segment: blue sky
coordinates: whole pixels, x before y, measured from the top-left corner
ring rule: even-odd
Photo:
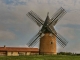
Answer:
[[[65,51],[69,52],[80,53],[80,32],[79,34],[80,30],[80,7],[79,9],[80,5],[80,0],[0,0],[0,46],[5,46],[3,45],[10,46],[20,46],[27,47],[26,43],[38,32],[40,28],[31,20],[25,15],[31,10],[35,12],[44,20],[45,20],[47,13],[48,11],[50,15],[50,17],[61,7],[63,7],[67,12],[61,20],[56,24],[55,28],[57,32],[58,32],[65,38],[69,41],[68,45],[64,48],[61,48],[58,44],[57,47],[57,51]],[[35,47],[39,47],[37,45],[39,45],[38,43]]]
[[[8,5],[10,4],[19,5],[25,5],[26,3],[26,2],[18,0],[2,0],[2,2]]]

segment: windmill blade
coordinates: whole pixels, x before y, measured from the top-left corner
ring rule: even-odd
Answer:
[[[55,12],[57,13],[51,18],[51,22],[47,25],[52,25],[50,24],[55,25],[59,19],[63,16],[65,16],[63,15],[67,12],[61,7],[58,11],[59,12]]]
[[[55,34],[54,30],[51,29],[53,28],[48,27],[49,31],[54,35],[57,37],[57,42],[63,47],[65,47],[67,44],[67,42],[57,34]]]
[[[27,46],[33,48],[39,41],[39,37],[30,45]]]
[[[55,27],[56,23],[67,13],[64,11],[55,19],[54,20],[52,23],[52,25],[54,25]]]
[[[28,11],[27,15],[30,19],[31,17],[31,21],[32,20],[40,27],[41,26],[40,22],[38,22],[36,18],[30,13]]]
[[[33,20],[35,22],[36,22],[39,27],[44,24],[44,22],[37,14],[32,11],[31,11],[27,13],[27,16]]]
[[[62,38],[65,42],[67,45],[68,42],[63,36],[58,33],[57,34],[58,36]]]
[[[59,16],[60,12],[64,10],[61,6],[52,16],[51,19],[52,21],[58,14]]]
[[[38,39],[41,35],[42,34],[40,30],[31,40],[27,43],[28,47],[31,47],[35,45],[38,41]]]
[[[58,38],[57,41],[63,48],[65,45],[63,41],[57,36],[58,35],[53,32],[55,31],[52,31],[49,27],[49,29],[53,35],[54,35]]]
[[[39,15],[38,15],[32,11],[30,11],[38,20],[43,26],[44,22]]]
[[[51,28],[54,32],[56,35],[57,33],[53,26],[51,25],[48,27]]]
[[[64,45],[61,41],[61,38],[60,41],[58,36],[57,36],[57,32],[56,31],[53,27],[49,26],[49,28],[48,28],[51,33],[57,37],[57,42],[63,47],[64,47]]]
[[[61,39],[64,44],[63,48],[64,47],[67,45],[68,41],[63,37],[59,34],[57,33],[58,38]],[[59,41],[58,42],[60,45]]]

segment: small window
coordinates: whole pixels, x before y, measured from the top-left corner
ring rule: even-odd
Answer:
[[[53,44],[53,42],[50,43]]]

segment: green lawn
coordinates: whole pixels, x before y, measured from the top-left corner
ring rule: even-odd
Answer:
[[[80,60],[80,56],[71,56],[59,55],[36,55],[34,56],[0,56],[0,60]]]

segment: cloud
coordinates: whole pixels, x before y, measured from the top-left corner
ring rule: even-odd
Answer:
[[[80,26],[78,25],[79,26],[74,25],[70,25],[66,26],[68,25],[62,25],[64,26],[59,26],[59,28],[57,28],[57,32],[59,32],[68,42],[67,46],[65,48],[61,48],[58,44],[57,47],[57,52],[61,52],[62,51],[67,52],[71,52],[74,53],[72,52],[76,53],[80,53],[80,50],[79,45],[80,47],[79,40],[79,35],[80,29],[76,27]]]
[[[62,24],[73,24],[80,25],[79,22],[80,22],[79,18],[80,20],[79,14],[80,16],[80,11],[75,10],[67,13],[66,14],[63,18],[61,22],[64,20],[64,23]]]
[[[79,9],[80,11],[79,5],[80,7],[80,1],[78,0],[0,0],[0,39],[6,40],[8,41],[4,43],[8,44],[8,42],[10,42],[9,45],[16,45],[18,46],[23,44],[23,45],[27,43],[31,37],[32,37],[38,32],[39,28],[35,23],[26,16],[27,13],[31,10],[38,14],[44,21],[45,19],[48,11],[50,14],[50,16],[54,14],[53,13],[61,7],[62,7],[67,11],[67,15],[66,13],[63,18],[57,23],[55,27],[58,32],[64,37],[67,39],[68,39],[69,43],[68,44],[63,50],[59,47],[59,51],[69,51],[73,50],[74,52],[76,51],[80,52],[78,48],[79,44],[77,45],[77,43],[80,42],[79,39],[80,34],[78,33],[80,30],[79,31],[80,21],[80,13]],[[74,46],[78,46],[76,48],[75,50]],[[13,40],[12,42],[7,40]],[[16,42],[14,41],[15,39],[16,41]],[[76,42],[77,40],[78,42]],[[19,39],[16,39],[17,38]],[[16,43],[13,43],[14,42]]]
[[[12,32],[8,31],[0,31],[0,40],[12,40],[16,39],[16,35]]]
[[[2,0],[2,2],[8,5],[25,5],[27,3],[21,0]]]

